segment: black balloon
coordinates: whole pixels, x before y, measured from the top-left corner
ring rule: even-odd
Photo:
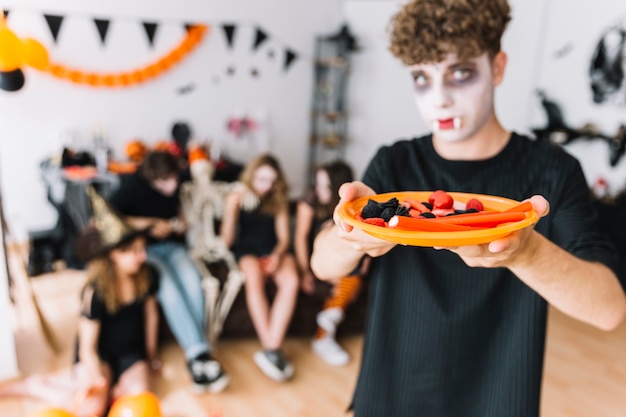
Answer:
[[[21,69],[18,68],[12,71],[0,71],[0,89],[11,92],[20,90],[23,86],[25,82],[25,78],[23,73]]]

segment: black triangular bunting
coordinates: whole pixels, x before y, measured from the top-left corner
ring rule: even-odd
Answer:
[[[150,46],[153,46],[153,44],[155,33],[157,29],[157,23],[147,22],[143,22],[143,26],[149,41]]]
[[[283,69],[287,71],[297,57],[297,54],[289,49],[285,49],[285,57]]]
[[[64,18],[63,16],[53,15],[48,15],[44,15],[45,18],[52,35],[54,41],[56,42],[58,37],[59,32]]]
[[[227,40],[228,46],[232,48],[236,29],[236,25],[226,24],[222,26],[223,30]]]
[[[257,27],[256,30],[254,42],[253,47],[253,51],[256,51],[263,42],[267,40],[268,36],[263,30]]]
[[[7,19],[9,14],[9,10],[5,9],[3,9],[3,14],[5,19]]]
[[[96,25],[98,31],[103,45],[105,44],[106,37],[108,30],[110,22],[110,20],[98,19],[94,19],[94,21]]]

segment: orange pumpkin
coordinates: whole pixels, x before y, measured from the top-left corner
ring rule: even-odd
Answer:
[[[125,150],[127,156],[133,161],[141,161],[145,155],[147,151],[147,147],[142,141],[138,140],[133,140],[126,145]]]

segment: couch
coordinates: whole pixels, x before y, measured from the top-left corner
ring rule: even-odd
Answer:
[[[296,307],[287,334],[291,336],[302,336],[313,337],[317,328],[316,321],[317,313],[321,310],[325,300],[332,290],[332,285],[326,282],[316,280],[315,291],[311,295],[300,292],[298,296]],[[225,321],[221,338],[233,338],[256,337],[253,325],[247,309],[244,288],[242,288],[235,300],[228,316]],[[347,308],[345,318],[338,328],[337,336],[362,333],[364,329],[364,324],[366,311],[368,287],[366,278],[358,296]],[[225,264],[209,264],[210,271],[223,283],[227,272]],[[269,296],[273,297],[276,291],[275,285],[269,279],[266,288]]]

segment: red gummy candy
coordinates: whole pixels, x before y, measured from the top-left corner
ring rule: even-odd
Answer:
[[[471,198],[466,204],[466,210],[471,209],[475,209],[479,211],[483,211],[484,209],[484,207],[481,201],[475,198]]]
[[[383,227],[385,227],[385,222],[383,218],[375,217],[371,218],[368,218],[361,220],[365,223]]]
[[[435,195],[432,203],[434,208],[449,209],[453,208],[454,201],[452,197],[448,194],[444,192]]]
[[[446,194],[446,192],[442,190],[436,190],[428,197],[428,201],[431,205],[434,203],[436,196],[437,196],[441,194]]]

